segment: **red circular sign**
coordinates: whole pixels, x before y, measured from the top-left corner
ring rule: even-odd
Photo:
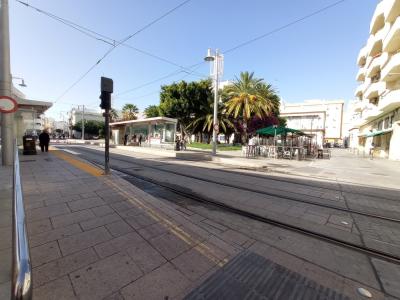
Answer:
[[[7,96],[0,96],[0,112],[5,113],[11,113],[17,111],[18,107],[17,101],[12,98]]]

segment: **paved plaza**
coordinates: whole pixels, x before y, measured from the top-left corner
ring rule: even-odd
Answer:
[[[21,167],[33,272],[34,299],[269,299],[309,299],[313,297],[326,297],[323,299],[364,299],[356,290],[361,287],[371,292],[375,299],[395,299],[400,296],[399,290],[395,282],[400,278],[400,268],[376,259],[269,225],[254,221],[173,195],[166,195],[147,184],[135,182],[124,174],[117,172],[105,177],[99,168],[83,160],[83,155],[73,155],[72,152],[84,154],[82,149],[70,147],[70,151],[55,150],[34,156],[21,156]],[[168,158],[170,170],[177,170],[184,165],[192,165],[192,176],[208,170],[231,172],[230,179],[237,182],[238,172],[249,172],[255,175],[256,169],[235,169],[231,166],[205,162],[188,162]],[[9,272],[2,266],[1,296],[8,299],[9,285]],[[140,158],[143,163],[166,165],[163,158],[146,154]],[[323,215],[315,210],[306,216],[315,216],[307,222],[320,226]],[[346,233],[346,226],[332,219],[329,225]],[[2,237],[10,234],[8,225],[2,223]],[[293,216],[299,216],[300,210],[294,206],[289,208]],[[336,195],[328,193],[317,195],[328,200]],[[10,256],[2,248],[2,257]],[[283,176],[278,171],[273,176]],[[221,195],[229,192],[221,189]],[[212,179],[218,173],[212,173]],[[285,175],[289,179],[295,176]],[[304,187],[310,193],[311,189]]]

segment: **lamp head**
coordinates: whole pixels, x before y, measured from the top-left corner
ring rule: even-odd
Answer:
[[[212,52],[210,48],[208,48],[207,55],[204,59],[204,60],[208,62],[213,61],[214,61],[215,57],[214,59],[214,55],[212,55]]]
[[[24,79],[23,78],[20,84],[18,85],[22,87],[27,87],[27,86],[24,81]]]

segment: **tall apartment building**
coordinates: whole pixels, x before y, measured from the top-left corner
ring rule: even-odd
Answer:
[[[343,121],[343,114],[344,100],[338,100],[328,101],[322,100],[308,100],[302,103],[286,103],[281,105],[280,112],[280,116],[286,118],[288,127],[300,130],[308,134],[313,136],[314,142],[321,146],[325,143],[342,143]]]
[[[400,0],[382,0],[377,6],[370,24],[370,35],[365,46],[361,50],[357,59],[359,69],[356,78],[360,83],[356,90],[355,95],[358,99],[353,106],[353,123],[350,130],[350,136],[353,141],[352,145],[368,154],[373,142],[376,155],[391,159],[400,159],[400,16]]]

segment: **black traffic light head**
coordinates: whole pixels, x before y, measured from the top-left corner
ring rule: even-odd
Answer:
[[[113,80],[109,78],[103,77],[101,77],[101,92],[113,93]]]
[[[111,94],[103,91],[100,96],[101,102],[100,107],[103,109],[111,109]]]

